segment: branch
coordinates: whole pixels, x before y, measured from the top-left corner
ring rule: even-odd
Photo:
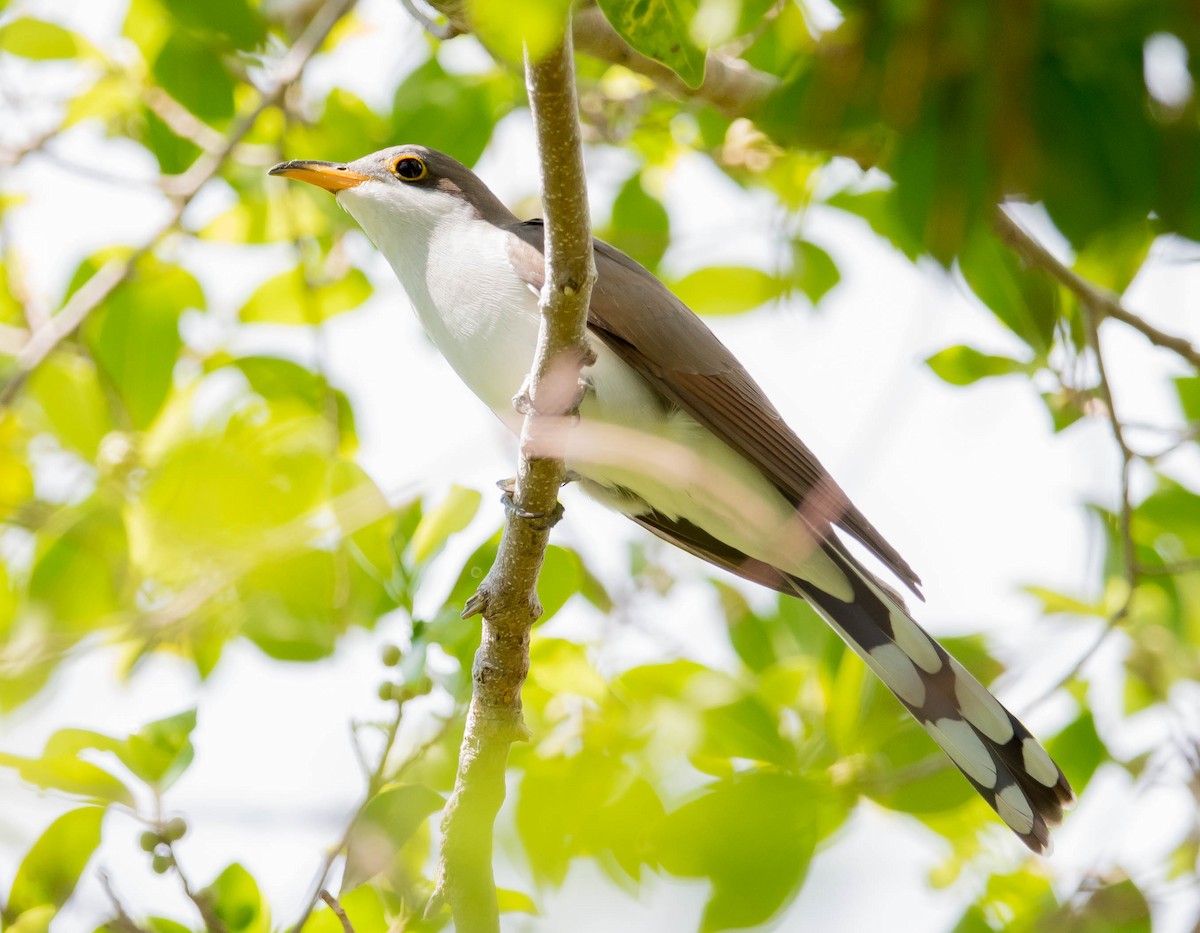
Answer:
[[[1196,367],[1200,369],[1200,350],[1184,338],[1165,333],[1135,314],[1124,308],[1117,295],[1086,280],[1061,262],[1008,215],[1003,209],[998,207],[994,216],[994,225],[1000,239],[1029,265],[1041,269],[1074,294],[1085,308],[1099,315],[1120,321],[1140,332],[1153,344],[1172,351]]]
[[[280,101],[288,87],[296,81],[338,21],[357,0],[328,0],[319,10],[280,64],[271,83],[254,108],[237,122],[219,148],[201,155],[183,175],[163,179],[163,190],[175,197],[174,205],[167,219],[143,245],[123,260],[113,260],[106,264],[77,290],[63,308],[34,331],[17,355],[17,371],[0,390],[0,408],[10,405],[32,371],[122,284],[131,276],[138,262],[175,229],[187,207],[206,183],[216,176],[264,111]]]
[[[442,852],[430,912],[447,900],[460,933],[499,930],[492,862],[493,823],[505,796],[505,772],[510,745],[528,735],[521,712],[520,691],[528,670],[530,630],[541,612],[535,588],[556,511],[558,491],[566,476],[560,426],[579,404],[579,368],[591,359],[586,339],[586,319],[595,272],[573,69],[572,47],[569,30],[561,45],[539,62],[527,61],[526,75],[540,157],[546,228],[546,280],[540,296],[541,326],[528,391],[518,396],[526,403],[516,488],[495,563],[463,614],[483,613],[482,640],[473,665],[474,690],[467,717],[454,790],[444,812]]]

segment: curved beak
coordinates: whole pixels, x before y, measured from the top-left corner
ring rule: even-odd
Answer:
[[[307,160],[294,160],[277,164],[269,170],[268,174],[281,176],[310,183],[333,193],[356,186],[365,181],[369,180],[370,176],[350,170],[347,165],[330,162]]]

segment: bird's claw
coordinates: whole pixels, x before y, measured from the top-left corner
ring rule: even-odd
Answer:
[[[565,510],[561,503],[556,502],[555,509],[551,513],[532,512],[521,508],[515,503],[516,478],[509,478],[497,481],[496,485],[502,492],[501,501],[505,509],[509,513],[532,523],[541,530],[548,530],[556,525],[562,519]]]

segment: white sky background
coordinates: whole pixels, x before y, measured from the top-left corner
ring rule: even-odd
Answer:
[[[965,390],[945,386],[921,362],[930,353],[958,342],[1017,356],[1021,345],[955,281],[933,266],[915,268],[852,217],[818,207],[805,220],[806,235],[835,256],[843,281],[815,313],[801,302],[712,323],[855,501],[923,576],[928,601],[917,614],[936,636],[986,631],[1010,666],[999,691],[1019,712],[1073,664],[1096,632],[1086,625],[1043,621],[1022,584],[1084,593],[1094,580],[1102,542],[1081,508],[1089,500],[1115,507],[1118,458],[1104,421],[1081,423],[1054,437],[1044,408],[1024,379],[994,379]],[[126,685],[115,680],[116,651],[96,651],[63,669],[46,694],[0,724],[2,750],[35,754],[52,730],[68,724],[118,733],[198,703],[197,761],[167,798],[193,825],[180,850],[191,875],[203,885],[229,861],[242,861],[265,888],[278,926],[294,918],[320,859],[362,792],[347,723],[384,715],[374,687],[385,675],[377,649],[404,631],[397,619],[371,634],[353,630],[330,661],[293,666],[266,661],[248,644],[232,644],[210,682],[200,686],[187,666],[167,658],[152,660]],[[356,248],[377,289],[368,304],[322,328],[330,376],[355,402],[364,466],[397,499],[418,489],[437,496],[453,481],[485,490],[485,508],[460,549],[464,554],[501,519],[491,483],[513,472],[514,446],[490,413],[463,388],[425,340],[386,264],[362,238]],[[94,169],[143,180],[156,172],[150,155],[83,126],[53,144],[55,154],[84,172],[36,156],[3,180],[1,189],[31,194],[9,221],[35,293],[51,306],[80,258],[103,244],[144,242],[163,214],[152,198],[92,177]],[[940,842],[866,803],[821,856],[779,928],[948,930],[977,889],[974,879],[935,893],[924,879],[945,855]],[[688,159],[675,169],[665,188],[675,238],[665,266],[676,274],[716,262],[771,266],[781,216],[767,195],[745,194],[701,159]],[[1121,864],[1135,872],[1183,836],[1184,801],[1161,789],[1130,797],[1127,779],[1115,773],[1098,778],[1056,839],[1055,869],[1070,888],[1083,872]],[[620,895],[580,861],[562,891],[538,893],[520,867],[502,866],[499,883],[534,894],[543,916],[507,918],[506,930],[694,929],[707,892],[704,885],[650,876],[639,894]],[[728,642],[707,588],[683,584],[666,604],[640,605],[636,626],[621,627],[577,606],[552,623],[553,631],[587,640],[605,670],[686,652],[710,664],[730,664]],[[334,83],[381,103],[399,70],[419,63],[425,41],[392,0],[363,0],[358,14],[376,28],[312,67],[307,86],[318,96]],[[103,848],[72,907],[56,921],[55,933],[89,931],[108,908],[93,871],[104,864],[134,912],[188,915],[172,879],[152,876],[130,820],[110,816]],[[232,315],[258,281],[289,263],[290,249],[259,249],[250,260],[218,245],[188,246],[186,260],[207,288],[211,313],[188,321],[190,340],[227,343]],[[1129,306],[1166,329],[1200,341],[1200,266],[1195,245],[1161,243],[1126,299]],[[1163,372],[1165,356],[1111,324],[1103,332],[1119,409],[1125,419],[1170,424],[1178,418]],[[579,548],[610,582],[620,575],[634,527],[570,492],[555,540]],[[0,771],[0,889],[6,890],[23,851],[65,802],[36,794]],[[505,119],[478,172],[509,204],[536,191],[536,160],[526,112]],[[1106,736],[1120,752],[1138,753],[1166,739],[1163,724],[1144,717],[1121,729],[1114,723],[1119,684],[1109,677],[1091,699]],[[66,5],[45,0],[16,6],[104,37],[120,28],[121,0]],[[617,186],[634,166],[621,151],[588,152],[594,217],[603,222]],[[233,346],[311,359],[316,345],[310,333],[273,329],[238,337]],[[1176,895],[1156,917],[1157,930],[1183,929],[1194,900]],[[13,121],[0,111],[0,138],[47,117],[27,100]],[[191,221],[223,210],[231,196],[218,185],[192,207]],[[30,74],[10,59],[0,63],[0,85],[25,89]],[[1060,726],[1064,707],[1046,703],[1029,718],[1035,730]],[[448,66],[471,67],[471,40],[456,40],[442,56]],[[1062,243],[1034,209],[1020,215],[1061,256]],[[1195,456],[1185,453],[1165,465],[1194,480],[1200,472]],[[353,159],[362,152],[295,152],[289,158]],[[1112,668],[1122,646],[1117,637],[1092,663]],[[670,566],[687,575],[696,563],[682,554]],[[1155,436],[1135,439],[1153,450]]]

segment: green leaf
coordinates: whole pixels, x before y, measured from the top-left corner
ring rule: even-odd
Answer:
[[[699,314],[712,315],[736,315],[751,310],[778,298],[787,292],[787,282],[771,274],[751,267],[708,267],[693,272],[673,284],[672,289],[681,300]]]
[[[1039,360],[1045,359],[1052,345],[1055,326],[1059,317],[1059,297],[1057,287],[1044,273],[1024,267],[1012,251],[1003,246],[989,228],[982,226],[967,239],[959,259],[960,271],[969,286],[999,320],[1033,349]]]
[[[848,212],[865,220],[873,231],[914,262],[925,251],[919,239],[913,236],[903,223],[898,215],[894,189],[876,190],[862,192],[842,191],[829,198],[826,202],[828,206]]]
[[[54,23],[27,17],[20,17],[0,27],[0,50],[21,57],[34,60],[45,60],[66,59],[77,57],[88,45],[76,34]]]
[[[34,370],[30,377],[24,397],[37,405],[45,427],[52,431],[63,448],[77,453],[89,462],[95,459],[101,440],[113,427],[95,363],[75,353],[55,353]]]
[[[524,0],[516,16],[510,0],[468,0],[469,19],[477,36],[489,50],[511,63],[520,63],[525,48],[536,62],[557,45],[561,38],[569,7],[569,0]]]
[[[160,791],[165,791],[186,769],[194,757],[194,748],[189,738],[196,725],[197,717],[195,708],[186,711],[149,723],[136,733],[130,736],[117,751],[119,758],[133,773]]]
[[[425,563],[442,548],[450,537],[466,528],[477,513],[482,497],[479,491],[453,485],[445,498],[433,509],[425,513],[412,536],[410,546],[413,560],[419,564]]]
[[[760,700],[748,695],[731,704],[704,711],[705,738],[700,750],[703,755],[723,759],[745,759],[761,761],[787,767],[794,764],[795,752],[793,746],[780,735],[779,724],[775,717]]]
[[[74,752],[56,753],[49,746],[43,757],[35,759],[0,753],[0,766],[14,768],[21,779],[42,788],[55,790],[102,803],[118,802],[130,805],[134,802],[132,794],[121,781],[105,770],[89,762],[79,759]]]
[[[383,789],[371,799],[356,820],[349,839],[344,885],[354,887],[391,869],[397,854],[432,814],[441,810],[445,803],[442,796],[427,786],[420,784],[392,784]]]
[[[23,859],[13,882],[4,914],[6,921],[11,923],[28,911],[45,906],[61,908],[71,896],[82,873],[101,839],[101,825],[105,811],[98,807],[84,807],[67,812],[50,824]]]
[[[42,604],[56,630],[81,634],[89,632],[98,621],[121,608],[123,590],[129,566],[129,550],[125,529],[120,514],[109,508],[97,507],[88,509],[57,537],[51,538],[33,567],[29,587],[29,597],[32,602]]]
[[[230,933],[270,933],[270,920],[268,908],[253,877],[242,865],[233,862],[202,892],[210,898],[214,914],[220,919]]]
[[[497,888],[496,893],[498,908],[500,913],[524,913],[536,916],[539,912],[533,899],[525,893],[505,888]]]
[[[177,23],[198,34],[220,39],[239,49],[248,50],[255,48],[266,38],[266,28],[260,14],[244,0],[206,0],[200,5],[191,0],[162,0],[163,4]]]
[[[1092,713],[1084,712],[1046,744],[1047,751],[1059,765],[1077,793],[1082,792],[1099,766],[1109,757],[1107,749],[1097,731]]]
[[[582,583],[582,562],[577,552],[555,545],[549,545],[546,550],[545,560],[537,582],[537,594],[543,608],[543,613],[539,621],[543,623],[554,616],[570,598],[578,592]]]
[[[1002,356],[985,354],[969,346],[957,345],[938,352],[925,361],[932,371],[946,382],[957,386],[965,386],[986,378],[1024,372],[1028,371],[1028,365],[1018,360]]]
[[[238,313],[242,322],[296,325],[316,325],[361,305],[371,294],[372,288],[364,273],[354,267],[338,278],[326,281],[310,281],[303,268],[299,266],[269,279],[257,288]]]
[[[691,87],[697,87],[703,82],[705,71],[705,51],[693,41],[690,28],[698,5],[692,0],[599,0],[598,5],[617,33],[636,50],[646,56],[662,63],[674,71]]]
[[[622,186],[614,201],[610,226],[606,234],[606,239],[650,270],[656,269],[670,241],[669,216],[660,201],[646,192],[642,184],[642,176],[640,170],[630,176]]]
[[[174,369],[183,342],[179,332],[179,319],[185,310],[205,308],[205,295],[198,281],[184,269],[147,256],[138,265],[131,279],[115,292],[85,323],[82,334],[103,373],[115,387],[135,428],[145,429],[158,413],[171,390]],[[84,266],[94,265],[97,260],[89,260]]]
[[[840,274],[832,258],[824,249],[808,241],[801,240],[793,242],[794,266],[792,282],[807,296],[814,306],[819,304],[822,298],[840,282]]]
[[[175,32],[168,37],[152,66],[152,73],[156,82],[173,98],[203,121],[216,125],[227,122],[234,114],[234,82],[221,59],[211,48],[192,39],[182,33]]]
[[[765,772],[752,772],[712,786],[704,795],[667,815],[657,835],[657,850],[664,868],[675,875],[710,879],[713,891],[705,908],[701,930],[710,931],[753,926],[766,922],[795,895],[805,876],[817,842],[817,820],[823,797],[829,794],[812,783],[791,776]]]

